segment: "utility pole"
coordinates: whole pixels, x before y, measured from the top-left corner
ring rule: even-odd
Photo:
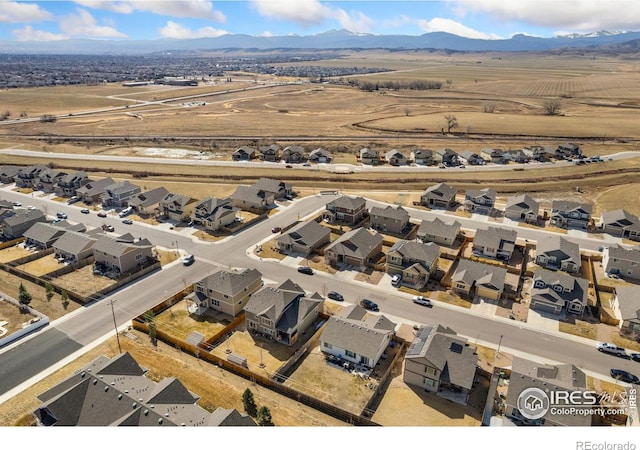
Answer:
[[[496,354],[496,358],[499,358],[500,356],[500,349],[503,336],[504,335],[500,335],[499,345],[498,346]]]
[[[119,353],[122,353],[121,347],[119,339],[118,329],[116,320],[115,316],[114,305],[113,307],[114,302],[112,298],[110,301],[114,326],[116,334],[118,349]]]

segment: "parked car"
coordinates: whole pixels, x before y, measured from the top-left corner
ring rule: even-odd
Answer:
[[[391,280],[391,282],[393,286],[397,286],[399,285],[402,278],[403,277],[399,274],[394,274]]]
[[[28,205],[27,208],[29,210],[34,210],[38,209],[36,207],[32,205]]]
[[[13,206],[19,207],[23,205],[21,204],[23,203],[16,201],[14,203],[13,201]]]
[[[103,224],[101,228],[102,228],[102,230],[111,232],[115,231],[114,227],[111,225],[107,224]]]
[[[337,301],[344,301],[344,297],[339,293],[335,291],[330,291],[327,293],[327,297],[330,299]]]
[[[182,257],[182,261],[183,265],[188,266],[194,263],[195,259],[194,255],[193,254],[189,254]]]
[[[133,224],[133,221],[130,219],[126,219],[122,220],[122,223],[125,224],[129,225]]]
[[[412,301],[417,304],[424,306],[431,307],[433,306],[430,300],[422,296],[414,296],[413,298],[412,296]]]
[[[98,212],[97,216],[103,218],[107,217],[107,216],[106,212],[102,211]]]
[[[640,362],[640,353],[631,353],[629,356],[631,360],[638,362]]]
[[[311,267],[305,266],[299,266],[297,269],[299,273],[301,273],[309,275],[313,275],[314,273]]]
[[[271,231],[273,232],[271,233],[276,233],[281,232],[282,228],[280,227],[273,227]]]
[[[368,299],[365,298],[360,301],[360,306],[368,310],[377,312],[379,309],[378,305],[374,302]]]
[[[67,214],[60,212],[59,212],[56,214],[57,218],[62,219],[68,219]]]
[[[79,211],[84,214],[89,214],[90,212],[90,210],[86,208],[83,208]]]
[[[284,167],[289,168],[293,168],[293,166],[291,165],[287,165]]]
[[[125,217],[134,211],[132,207],[128,207],[119,212],[119,217],[121,218]]]
[[[72,204],[77,202],[80,201],[80,197],[76,196],[72,196],[67,200],[67,204]]]
[[[636,384],[640,384],[640,379],[639,377],[625,370],[619,369],[611,369],[610,373],[612,378],[629,383]]]
[[[626,357],[627,355],[625,349],[610,343],[597,343],[597,349],[601,352],[621,357]]]

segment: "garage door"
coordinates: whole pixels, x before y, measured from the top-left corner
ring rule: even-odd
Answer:
[[[530,306],[532,308],[539,312],[546,313],[554,314],[555,315],[559,314],[559,311],[557,311],[556,307],[547,304],[535,302],[532,302]]]

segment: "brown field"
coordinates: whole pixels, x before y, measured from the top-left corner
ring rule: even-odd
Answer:
[[[0,298],[0,322],[7,322],[2,327],[7,333],[0,337],[5,338],[13,333],[22,329],[22,324],[37,316],[35,316],[29,313],[22,313],[19,307]]]

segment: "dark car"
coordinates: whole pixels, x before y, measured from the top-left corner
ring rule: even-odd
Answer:
[[[610,374],[611,372],[611,377],[624,382],[636,384],[640,384],[640,378],[633,374],[627,371],[620,369],[611,369]]]
[[[298,272],[301,273],[309,275],[313,275],[314,273],[311,267],[305,266],[301,266],[297,268]]]
[[[106,212],[102,211],[101,211],[97,213],[98,217],[104,218],[108,216],[107,215]]]
[[[360,306],[368,310],[373,311],[379,311],[379,309],[378,305],[374,302],[370,300],[365,298],[360,301]]]
[[[640,362],[640,353],[630,353],[629,357],[630,357],[631,360],[638,362]]]
[[[281,232],[282,228],[280,227],[273,227],[271,231],[273,232],[271,233],[277,233]]]
[[[327,295],[328,298],[337,301],[344,301],[344,297],[339,293],[335,291],[329,291]]]
[[[129,225],[133,224],[133,221],[130,219],[126,219],[122,220],[122,223],[125,224]]]
[[[108,231],[111,232],[115,231],[114,227],[111,225],[105,224],[101,226],[104,231]]]

